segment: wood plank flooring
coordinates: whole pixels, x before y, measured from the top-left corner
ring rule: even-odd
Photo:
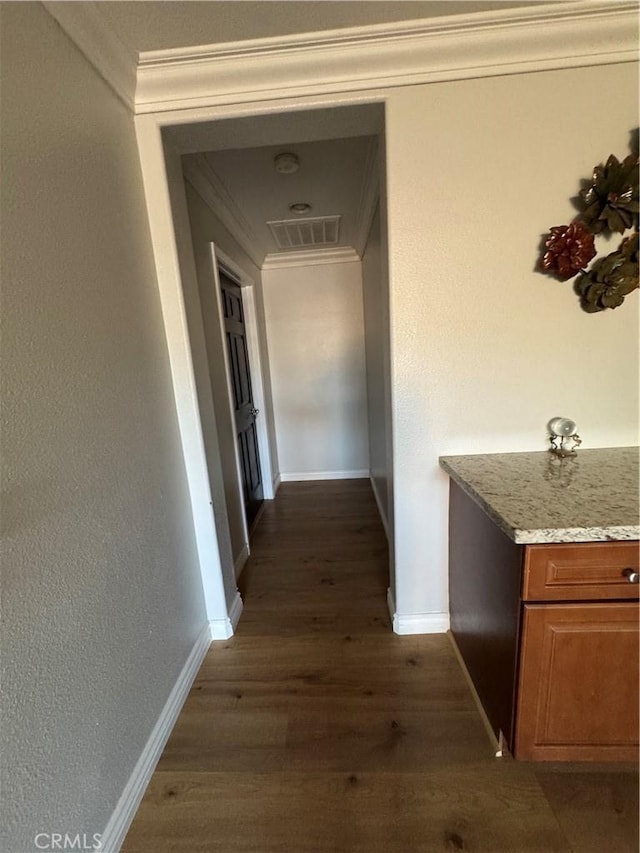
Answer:
[[[632,767],[539,766],[496,758],[446,635],[398,637],[392,633],[386,605],[388,570],[386,542],[368,481],[282,484],[276,501],[268,503],[252,538],[252,554],[240,580],[245,607],[236,636],[211,648],[160,761],[122,850],[126,853],[200,853],[426,853],[430,851],[478,851],[516,853],[637,851],[637,773]]]

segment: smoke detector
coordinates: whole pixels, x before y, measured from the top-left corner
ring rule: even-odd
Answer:
[[[310,211],[313,205],[303,202],[299,202],[289,205],[289,210],[296,215],[300,216],[304,215]]]
[[[288,152],[284,152],[277,155],[274,159],[274,163],[276,171],[282,174],[291,174],[297,172],[299,168],[299,159],[295,154]]]

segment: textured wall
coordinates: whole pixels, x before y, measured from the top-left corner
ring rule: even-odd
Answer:
[[[352,262],[270,270],[263,271],[265,310],[279,464],[282,475],[369,470],[361,262]]]
[[[388,469],[387,450],[390,422],[389,365],[389,295],[387,271],[383,263],[380,213],[379,208],[372,223],[362,262],[368,412],[370,459],[370,472],[386,523],[389,523],[389,505],[388,490],[391,473]]]
[[[547,420],[557,414],[576,420],[586,447],[631,445],[638,441],[638,291],[620,309],[592,316],[581,311],[571,286],[535,272],[540,240],[549,227],[569,221],[576,213],[570,201],[594,166],[613,152],[622,156],[629,152],[629,131],[637,124],[638,74],[632,64],[410,87],[392,92],[387,103],[387,160],[394,411],[397,608],[400,613],[447,612],[447,478],[438,468],[438,455],[544,449]]]
[[[0,849],[9,853],[32,850],[36,831],[102,832],[205,619],[200,577],[148,230],[132,118],[39,3],[2,4],[2,62],[3,272],[2,441],[4,526],[2,652],[2,767],[4,774]]]

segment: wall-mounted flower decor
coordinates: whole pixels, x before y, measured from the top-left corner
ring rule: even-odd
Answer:
[[[639,156],[635,153],[620,161],[612,154],[605,163],[595,167],[590,183],[580,191],[578,200],[580,211],[571,224],[552,227],[544,242],[544,249],[540,263],[541,271],[553,275],[563,282],[577,275],[574,288],[579,297],[583,310],[593,313],[620,306],[628,294],[639,287],[638,217],[639,211]],[[623,239],[617,250],[604,257],[596,259],[590,269],[586,267],[596,256],[594,235],[617,233],[622,234],[632,227],[635,233]]]
[[[586,267],[596,254],[593,234],[583,222],[578,221],[566,226],[560,226],[552,227],[548,238],[545,243],[546,251],[542,259],[543,269],[554,274],[561,280],[566,280],[574,276]]]

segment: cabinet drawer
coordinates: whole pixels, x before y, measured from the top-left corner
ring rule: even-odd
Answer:
[[[640,587],[637,583],[631,583],[625,572],[632,571],[637,573],[639,569],[639,547],[637,541],[552,545],[530,545],[525,548],[523,590],[524,601],[630,599],[637,599]]]

